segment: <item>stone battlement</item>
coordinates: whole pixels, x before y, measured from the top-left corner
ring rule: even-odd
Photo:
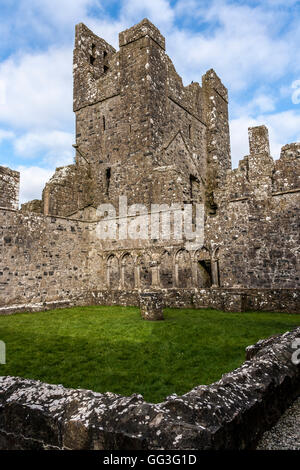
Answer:
[[[227,171],[226,182],[219,192],[219,196],[227,201],[231,201],[238,198],[249,197],[264,199],[281,194],[295,193],[300,191],[300,143],[294,143],[282,147],[281,152],[280,159],[274,161],[270,153],[268,131],[265,126],[257,126],[259,127],[249,128],[249,138],[250,154],[241,160],[237,169]]]

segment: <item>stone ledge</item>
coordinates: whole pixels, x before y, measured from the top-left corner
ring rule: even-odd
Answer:
[[[180,308],[211,308],[231,312],[259,311],[291,313],[300,314],[300,289],[288,288],[274,289],[214,288],[181,288],[159,289],[163,297],[163,307]],[[140,289],[133,289],[128,291],[120,289],[112,290],[104,290],[88,290],[72,296],[66,299],[51,301],[50,299],[45,302],[7,305],[8,304],[0,305],[0,315],[10,314],[22,312],[34,312],[48,310],[52,308],[60,308],[80,306],[101,305],[140,306],[140,293],[144,291]]]
[[[65,308],[73,306],[72,301],[68,299],[65,300],[53,301],[28,304],[20,304],[4,306],[0,306],[0,315],[11,315],[17,313],[21,313],[25,312],[28,313],[44,311],[54,309],[61,308]]]
[[[141,395],[135,394],[127,398],[111,393],[100,394],[91,391],[66,389],[60,385],[51,385],[36,381],[13,377],[0,377],[0,449],[103,449],[107,450],[170,449],[186,450],[191,449],[208,450],[227,449],[242,449],[254,447],[262,432],[273,425],[283,412],[300,393],[300,365],[296,366],[291,362],[293,340],[300,337],[300,327],[292,331],[260,342],[253,348],[248,349],[251,359],[246,361],[241,367],[223,376],[221,380],[208,386],[201,385],[182,396],[171,395],[162,403],[156,404],[146,403]]]

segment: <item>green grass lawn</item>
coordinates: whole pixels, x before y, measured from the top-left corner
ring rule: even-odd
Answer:
[[[100,392],[109,391],[126,395],[141,393],[147,401],[159,402],[172,393],[183,394],[198,384],[208,384],[220,379],[221,375],[238,367],[245,360],[245,347],[261,339],[290,330],[300,324],[300,316],[274,313],[225,313],[213,310],[164,309],[165,321],[159,322],[149,322],[141,320],[138,307],[80,307],[37,313],[0,316],[0,339],[6,343],[7,353],[7,365],[0,365],[0,375],[11,375],[37,379],[50,383],[62,384],[67,387],[91,389]]]

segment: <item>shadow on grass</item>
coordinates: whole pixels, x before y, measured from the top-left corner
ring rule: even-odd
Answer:
[[[246,346],[255,342],[259,339],[283,332],[293,328],[299,324],[298,318],[293,315],[279,314],[232,314],[209,310],[165,309],[165,321],[157,322],[146,322],[141,319],[137,308],[111,307],[79,307],[75,308],[30,314],[19,314],[15,316],[0,318],[0,338],[7,344],[7,364],[0,366],[0,375],[13,375],[42,380],[49,383],[60,383],[67,387],[91,389],[100,392],[108,391],[126,395],[141,393],[147,401],[159,402],[172,393],[183,394],[198,384],[207,384],[218,380],[223,373],[230,371],[239,366],[244,360]]]

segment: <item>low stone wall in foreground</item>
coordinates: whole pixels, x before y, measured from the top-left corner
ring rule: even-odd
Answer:
[[[246,362],[239,368],[223,376],[221,380],[208,386],[201,385],[182,396],[171,395],[161,404],[146,403],[141,395],[125,397],[111,393],[100,394],[91,391],[67,389],[60,385],[50,385],[36,381],[13,377],[0,377],[0,449],[103,449],[108,450],[169,449],[242,449],[254,447],[262,432],[274,424],[279,417],[300,393],[300,365],[296,365],[292,362],[293,344],[300,335],[300,327],[291,332],[261,341],[247,349]]]

